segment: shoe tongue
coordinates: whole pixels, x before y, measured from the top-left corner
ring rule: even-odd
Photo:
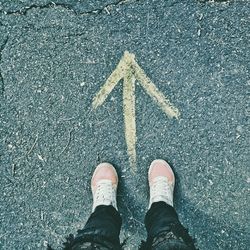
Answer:
[[[165,176],[157,176],[159,177],[155,177],[153,180],[153,183],[160,181],[162,181],[166,182],[170,185],[173,185],[174,182],[173,181],[169,181],[169,179]]]
[[[174,182],[170,182],[166,176],[159,176],[154,178],[151,184],[150,195],[150,199],[149,208],[151,207],[152,203],[162,201],[172,206],[173,206],[173,196]]]
[[[92,213],[98,205],[112,205],[117,211],[116,196],[116,188],[115,184],[113,185],[111,180],[107,179],[102,179],[96,183],[96,187],[94,189],[92,186],[93,202],[94,200],[93,204]]]
[[[155,177],[153,180],[153,182],[162,181],[164,181],[169,182],[167,177],[163,176],[157,176],[159,177]]]
[[[108,179],[103,179],[99,181],[98,180],[97,184],[103,184],[101,183],[106,184],[112,184],[112,181]]]

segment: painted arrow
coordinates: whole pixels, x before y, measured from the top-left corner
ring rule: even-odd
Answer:
[[[136,171],[136,127],[135,104],[135,80],[139,81],[141,85],[145,90],[170,118],[179,118],[180,112],[170,102],[157,88],[153,83],[146,75],[142,68],[138,64],[135,60],[135,55],[126,51],[115,69],[108,78],[104,85],[101,88],[94,98],[92,105],[94,109],[103,104],[103,103],[112,90],[117,85],[119,81],[123,79],[123,108],[125,128],[125,136],[130,164],[133,171]]]

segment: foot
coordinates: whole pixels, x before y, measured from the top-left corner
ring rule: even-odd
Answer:
[[[173,172],[171,168],[167,162],[163,160],[154,160],[151,164],[148,173],[148,177],[150,189],[150,197],[149,208],[151,207],[152,203],[161,201],[165,202],[170,205],[173,206],[173,194],[175,182],[175,177]]]
[[[115,169],[111,164],[107,163],[100,163],[96,168],[93,174],[91,182],[91,186],[93,198],[93,205],[92,212],[94,212],[95,208],[100,205],[111,205],[117,210],[116,194],[117,190],[118,182],[118,178],[117,173]]]

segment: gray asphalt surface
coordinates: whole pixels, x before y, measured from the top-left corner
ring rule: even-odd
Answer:
[[[56,249],[61,249],[61,244],[66,236],[83,227],[91,211],[92,199],[89,183],[96,164],[103,161],[109,161],[115,165],[120,175],[120,185],[118,195],[118,203],[123,219],[121,239],[126,239],[126,249],[134,249],[146,237],[143,221],[148,204],[147,170],[150,162],[156,158],[162,158],[170,162],[176,174],[177,180],[175,205],[181,220],[195,238],[200,249],[249,249],[249,182],[249,119],[250,113],[248,96],[250,81],[249,67],[250,1],[235,1],[219,2],[178,0],[174,1],[75,1],[0,1],[0,181],[1,185],[0,206],[0,249],[45,249],[48,242]],[[91,109],[92,99],[116,66],[125,50],[135,53],[137,61],[157,87],[162,91],[181,112],[180,120],[169,119],[140,86],[136,90],[137,153],[137,174],[131,174],[126,147],[122,109],[122,83],[117,86],[102,106],[95,111]]]

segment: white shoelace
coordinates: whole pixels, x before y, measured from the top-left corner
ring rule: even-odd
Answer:
[[[97,185],[95,192],[93,194],[93,201],[94,199],[92,211],[94,211],[97,206],[102,205],[111,205],[117,209],[116,196],[116,188],[117,187],[113,186],[112,181],[108,180],[102,180],[98,182]]]
[[[152,203],[156,202],[163,201],[172,206],[173,206],[173,197],[174,183],[169,183],[166,177],[162,176],[158,176],[160,177],[156,177],[153,181],[150,188],[150,199],[149,208],[151,207]]]

